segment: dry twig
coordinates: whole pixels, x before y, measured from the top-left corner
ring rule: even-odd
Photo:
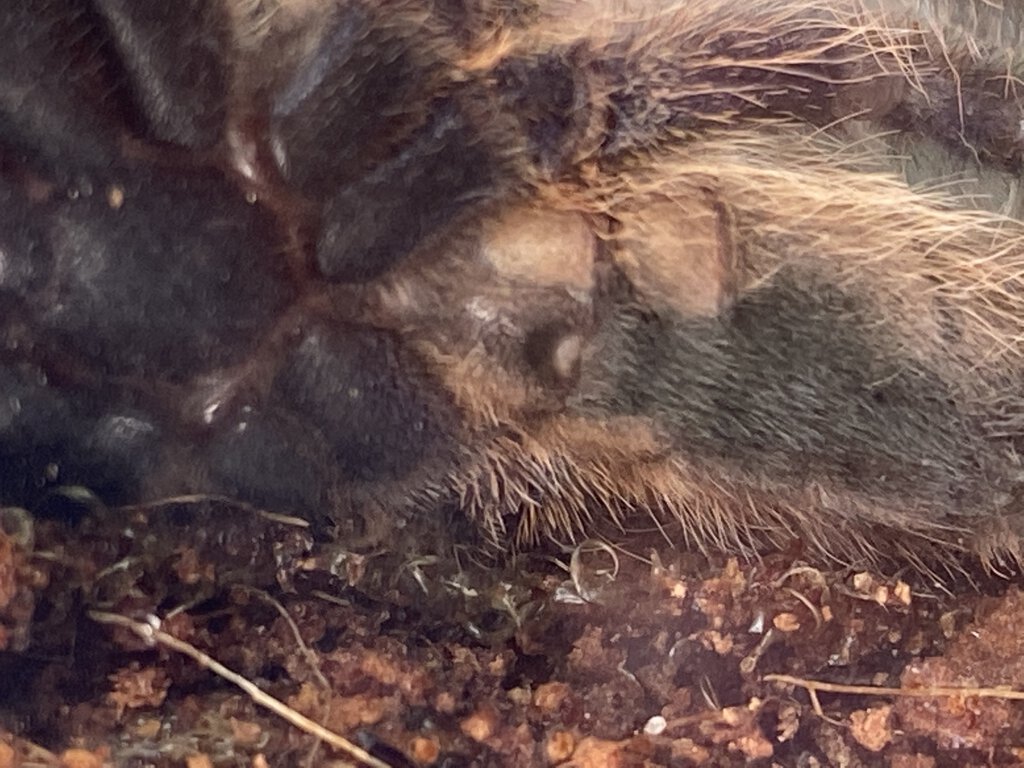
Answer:
[[[131,631],[147,643],[159,645],[186,655],[205,668],[242,689],[255,703],[269,710],[301,730],[322,740],[371,768],[391,768],[388,764],[348,740],[298,712],[263,691],[249,680],[228,668],[194,646],[159,629],[159,620],[153,617],[150,623],[140,621],[118,614],[92,610],[88,616],[98,623],[123,627]]]
[[[854,695],[887,696],[910,698],[974,697],[981,698],[997,698],[1007,700],[1024,701],[1024,691],[1000,688],[963,686],[932,686],[917,688],[900,688],[865,685],[851,685],[825,682],[779,674],[764,675],[763,681],[793,685],[807,690],[816,714],[825,717],[817,697],[818,692],[856,694]]]

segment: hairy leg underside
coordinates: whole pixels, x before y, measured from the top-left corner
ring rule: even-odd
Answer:
[[[674,545],[751,553],[800,541],[814,560],[898,557],[929,569],[967,551],[994,568],[1021,560],[1024,417],[1024,235],[1017,181],[1024,162],[1024,102],[1018,92],[1024,8],[1010,3],[876,0],[679,1],[325,0],[13,0],[0,19],[0,502],[38,508],[70,486],[86,486],[108,505],[149,503],[188,494],[225,496],[283,513],[379,526],[459,514],[504,548],[653,529]]]

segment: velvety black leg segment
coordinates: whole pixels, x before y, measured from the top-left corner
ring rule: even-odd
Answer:
[[[290,414],[286,410],[245,407],[233,420],[222,425],[204,452],[209,463],[212,484],[221,493],[277,512],[298,514],[308,518],[323,518],[326,507],[326,492],[331,474],[329,448],[320,434],[315,421]]]
[[[53,261],[45,235],[31,203],[26,200],[21,187],[0,175],[0,211],[4,212],[0,220],[0,318],[25,312],[22,299],[29,296],[38,296],[52,273]]]
[[[52,385],[40,370],[29,365],[0,365],[0,502],[35,507],[59,487],[76,486],[88,487],[107,503],[124,503],[136,499],[143,484],[158,468],[166,437],[154,419],[135,407],[104,402],[111,394],[77,391]]]
[[[215,0],[94,0],[97,10],[103,15],[131,87],[132,100],[146,120],[147,135],[156,140],[171,142],[194,148],[207,148],[216,144],[223,134],[227,112],[228,74],[231,41],[228,14],[224,4]]]
[[[117,158],[117,140],[134,121],[127,97],[126,84],[114,60],[102,19],[82,0],[9,0],[0,7],[0,126],[0,145],[7,160],[41,166],[62,179],[74,169],[103,167]]]
[[[164,428],[156,417],[128,404],[118,407],[108,404],[107,409],[89,421],[89,428],[81,442],[82,455],[89,458],[91,463],[78,472],[77,483],[92,488],[110,504],[129,503],[137,500],[141,491],[155,474],[161,471],[165,457],[176,442],[175,437]]]
[[[355,182],[341,186],[324,207],[321,233],[316,248],[317,265],[324,276],[337,281],[365,281],[382,274],[408,254],[421,239],[451,219],[468,204],[485,196],[492,181],[493,164],[453,104],[437,106],[437,112],[392,159],[382,163]]]
[[[391,335],[366,329],[316,327],[311,328],[296,345],[292,356],[283,367],[273,390],[277,401],[315,424],[330,447],[341,481],[366,481],[400,479],[425,462],[434,462],[448,453],[447,435],[454,434],[455,415],[452,405],[431,386],[430,379],[400,350]]]
[[[7,504],[15,503],[26,504],[37,500],[57,479],[54,467],[59,467],[73,449],[74,436],[83,436],[87,429],[78,408],[61,393],[48,387],[41,372],[27,366],[5,366],[0,366],[0,439],[0,498]]]
[[[212,171],[179,172],[166,168],[132,166],[80,191],[77,197],[42,207],[36,221],[45,231],[44,245],[53,260],[53,274],[46,289],[30,299],[36,324],[114,375],[162,376],[175,382],[241,360],[293,297],[285,272],[280,240],[267,216]]]
[[[325,200],[342,184],[363,176],[367,170],[390,156],[395,142],[423,123],[437,66],[428,60],[429,43],[415,38],[395,20],[382,18],[387,10],[374,10],[370,3],[349,2],[338,7],[318,47],[271,100],[271,143],[285,178],[312,200]]]

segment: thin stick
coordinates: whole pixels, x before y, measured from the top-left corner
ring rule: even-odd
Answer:
[[[911,698],[971,697],[1024,701],[1024,691],[985,687],[957,687],[933,686],[918,688],[899,688],[863,685],[848,685],[818,681],[778,674],[768,674],[763,677],[764,681],[795,685],[806,690],[814,696],[818,692],[842,693],[878,696],[891,696]]]
[[[90,610],[88,616],[98,623],[125,627],[149,644],[157,644],[186,655],[205,668],[242,689],[256,703],[268,709],[302,731],[319,738],[371,768],[392,768],[389,765],[343,737],[329,730],[266,693],[253,683],[190,644],[177,638],[158,628],[158,619],[152,624],[134,620],[119,614]]]
[[[317,656],[305,642],[295,621],[284,606],[270,594],[263,590],[245,585],[237,585],[236,588],[255,596],[272,606],[287,624],[296,642],[307,665],[321,687],[326,692],[330,693],[330,684],[321,671]]]

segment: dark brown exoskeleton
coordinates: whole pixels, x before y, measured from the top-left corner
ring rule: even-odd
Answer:
[[[0,198],[1,459],[3,501],[34,506],[56,485],[87,484],[115,505],[186,493],[222,494],[285,512],[336,518],[419,519],[456,507],[505,547],[654,524],[672,544],[753,551],[802,539],[816,558],[904,557],[927,567],[965,549],[992,565],[1020,560],[1021,330],[1024,229],[1016,218],[1024,114],[1016,89],[1019,12],[981,2],[605,2],[370,2],[303,0],[163,3],[114,0],[17,1],[0,18]]]

